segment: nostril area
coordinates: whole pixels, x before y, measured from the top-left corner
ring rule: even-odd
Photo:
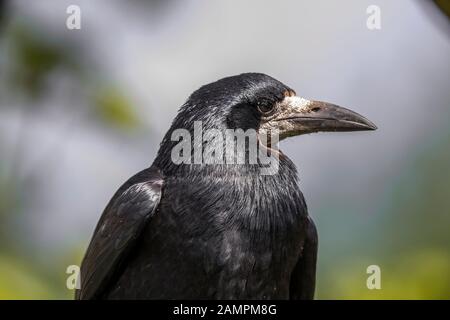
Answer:
[[[319,107],[315,107],[311,109],[312,112],[316,112],[320,111],[321,108]]]

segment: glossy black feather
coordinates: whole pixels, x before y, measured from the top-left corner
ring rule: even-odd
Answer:
[[[310,217],[308,219],[306,229],[306,237],[304,245],[302,249],[302,255],[294,269],[291,276],[290,289],[290,299],[297,300],[309,300],[314,298],[315,289],[316,267],[318,243],[318,234],[314,223]]]
[[[142,171],[131,178],[118,190],[106,208],[95,230],[94,234],[84,258],[81,269],[81,290],[77,290],[76,299],[90,299],[99,298],[105,289],[113,279],[121,265],[127,258],[129,253],[138,240],[147,220],[155,214],[160,199],[163,180],[158,170],[151,168]]]

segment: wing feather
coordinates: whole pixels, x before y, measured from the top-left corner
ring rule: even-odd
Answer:
[[[315,287],[318,240],[317,230],[312,219],[308,215],[306,230],[306,237],[302,252],[298,262],[291,275],[290,290],[290,300],[310,300],[314,299]]]
[[[95,299],[101,297],[104,290],[120,269],[121,262],[124,260],[139,238],[148,220],[155,214],[160,201],[163,182],[163,177],[156,168],[149,168],[137,174],[131,178],[116,192],[100,218],[82,263],[80,275],[81,279],[81,288],[76,291],[75,299]]]

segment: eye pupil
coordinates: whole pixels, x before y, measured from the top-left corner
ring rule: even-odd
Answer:
[[[258,108],[259,112],[260,112],[265,115],[269,114],[274,110],[274,106],[273,105],[265,104],[258,104]]]

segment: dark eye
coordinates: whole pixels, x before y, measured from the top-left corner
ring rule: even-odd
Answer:
[[[261,102],[257,104],[258,111],[262,114],[266,116],[272,114],[275,109],[275,107],[273,103],[263,102]]]

